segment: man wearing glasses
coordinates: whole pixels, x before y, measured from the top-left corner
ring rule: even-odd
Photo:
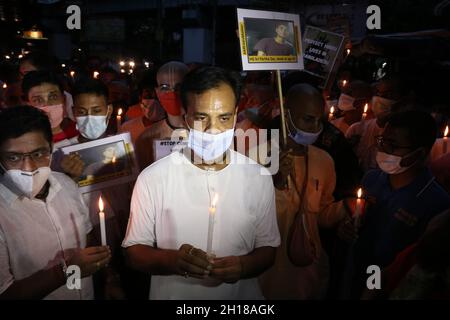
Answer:
[[[416,110],[411,110],[392,115],[381,135],[377,137],[377,150],[376,159],[379,169],[368,172],[362,182],[364,191],[369,201],[362,226],[355,247],[355,281],[354,292],[358,298],[361,287],[365,285],[368,276],[366,272],[369,265],[376,265],[383,269],[392,263],[397,254],[410,245],[416,242],[424,232],[428,223],[432,218],[450,207],[450,197],[442,187],[437,183],[426,165],[426,161],[436,137],[436,126],[434,120],[428,113]]]
[[[0,117],[0,299],[93,299],[92,274],[103,268],[109,263],[111,255],[108,247],[89,247],[92,227],[89,218],[88,211],[74,182],[64,174],[51,171],[49,167],[51,159],[52,141],[52,130],[46,114],[36,108],[25,106],[18,106],[4,111]],[[72,290],[66,285],[66,269],[73,265],[79,267],[81,280],[79,288]]]

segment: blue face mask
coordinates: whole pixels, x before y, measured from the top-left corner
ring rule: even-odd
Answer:
[[[288,114],[288,115],[290,122],[292,126],[295,130],[295,132],[290,132],[289,135],[297,144],[306,145],[304,146],[311,145],[316,142],[319,136],[322,132],[323,130],[323,125],[318,132],[314,133],[307,132],[296,128],[289,113]]]

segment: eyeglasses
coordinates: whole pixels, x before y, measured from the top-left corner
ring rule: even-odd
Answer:
[[[175,91],[179,91],[180,87],[180,84],[177,84],[174,86],[173,87],[167,84],[160,84],[162,85],[158,86],[158,89],[163,92]]]
[[[413,149],[416,147],[414,146],[401,146],[396,144],[391,141],[386,139],[382,136],[381,135],[375,137],[378,148],[385,151],[390,154],[394,153],[396,151],[394,150],[403,149]]]
[[[35,162],[41,162],[44,160],[48,160],[49,157],[51,153],[50,149],[41,149],[28,153],[10,153],[6,152],[6,153],[2,155],[2,160],[7,164],[10,166],[16,166],[20,164],[24,161],[25,157],[29,157]]]

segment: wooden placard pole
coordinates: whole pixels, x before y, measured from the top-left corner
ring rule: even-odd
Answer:
[[[282,135],[282,139],[283,147],[286,148],[287,146],[287,137],[286,126],[285,115],[284,104],[282,88],[281,78],[281,74],[280,70],[276,70],[277,75],[277,79],[278,93],[280,105],[281,125]]]

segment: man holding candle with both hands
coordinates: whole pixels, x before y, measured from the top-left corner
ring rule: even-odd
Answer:
[[[0,116],[0,286],[0,298],[9,299],[94,299],[91,275],[108,265],[111,255],[109,248],[105,246],[92,247],[91,224],[88,211],[79,193],[76,184],[64,174],[50,171],[52,148],[52,130],[47,115],[36,108],[25,106],[18,106],[4,111]],[[70,291],[66,285],[66,268],[72,265],[79,266],[81,273],[81,289]]]
[[[130,265],[135,268],[152,274],[150,299],[263,299],[256,277],[273,264],[276,248],[280,243],[276,219],[274,190],[270,173],[258,164],[230,149],[233,140],[238,100],[241,85],[237,76],[221,68],[205,67],[196,70],[187,75],[181,86],[181,97],[187,111],[185,118],[186,124],[190,131],[188,147],[154,163],[142,172],[136,183],[131,204],[131,211],[127,234],[123,243]],[[210,241],[211,253],[206,253]],[[214,229],[210,228],[212,218]]]

